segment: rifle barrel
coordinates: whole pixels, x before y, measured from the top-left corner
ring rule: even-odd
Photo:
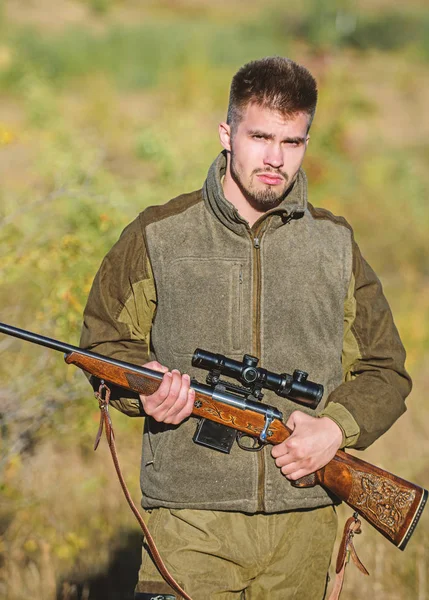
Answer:
[[[76,351],[81,351],[79,348],[47,337],[3,323],[0,323],[0,332],[11,336],[56,350],[67,354]]]
[[[99,360],[107,364],[130,370],[134,373],[162,381],[163,373],[111,358],[44,336],[0,322],[0,332],[26,341],[47,347],[64,353],[66,356],[73,353]],[[219,390],[215,390],[208,386],[200,383],[193,379],[190,386],[197,392],[205,395],[230,406],[234,406],[243,410],[249,409],[260,414],[269,415],[280,420],[284,417],[279,410],[273,407],[260,402],[242,398]]]
[[[68,344],[59,341],[52,338],[47,337],[0,322],[0,332],[5,334],[61,352],[67,355],[75,352],[90,358],[96,358],[105,362],[116,366],[131,369],[137,373],[148,376],[162,379],[162,373],[141,367],[125,362],[114,359]]]

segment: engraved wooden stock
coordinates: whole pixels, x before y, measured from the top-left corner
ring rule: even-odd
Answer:
[[[205,418],[235,429],[239,431],[254,437],[259,437],[264,428],[265,422],[264,416],[251,410],[245,410],[227,405],[206,395],[197,392],[195,397],[194,408],[192,414],[193,416]],[[274,444],[284,440],[290,433],[282,421],[275,419],[269,427],[267,435],[269,442]]]
[[[391,473],[346,453],[342,451],[338,451],[332,461],[316,473],[318,482],[324,487],[345,502],[376,528],[383,535],[400,549],[404,550],[416,526],[425,506],[428,496],[427,490],[396,476]]]
[[[340,450],[325,467],[292,483],[295,487],[304,488],[319,484],[346,503],[363,517],[391,542],[403,551],[416,526],[425,506],[428,496],[426,490],[362,460],[350,455]],[[153,375],[141,374],[132,369],[110,364],[99,359],[73,352],[65,356],[66,363],[73,364],[99,378],[144,395],[149,395],[158,390],[163,374],[146,370]],[[255,437],[259,437],[265,425],[265,416],[250,409],[244,410],[214,399],[208,394],[196,392],[194,407],[192,415],[214,421]],[[281,420],[275,418],[267,431],[267,443],[276,444],[288,438],[291,432]]]

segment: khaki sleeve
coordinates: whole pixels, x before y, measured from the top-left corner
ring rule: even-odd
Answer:
[[[141,224],[139,217],[124,230],[120,238],[104,259],[95,277],[84,312],[84,320],[80,343],[81,347],[115,359],[125,361],[140,366],[148,361],[149,353],[151,325],[156,306],[156,294],[153,276],[145,245]],[[112,390],[111,403],[119,410],[131,416],[139,416],[144,414],[138,395],[132,392],[128,393],[120,387]],[[94,388],[98,382],[89,378]]]
[[[348,296],[345,303],[343,361],[344,382],[330,394],[326,408],[319,415],[331,417],[343,431],[344,445],[361,449],[366,448],[391,427],[394,422],[406,411],[405,400],[411,390],[411,380],[405,369],[405,351],[394,323],[390,309],[377,276],[362,256],[357,245],[353,241],[353,272]]]

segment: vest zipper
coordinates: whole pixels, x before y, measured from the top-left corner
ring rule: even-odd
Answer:
[[[253,247],[252,251],[253,257],[253,331],[252,350],[253,354],[259,358],[261,357],[261,298],[262,284],[261,261],[260,251],[262,232],[261,232],[263,223],[254,230],[250,231]],[[263,450],[257,453],[258,467],[258,488],[257,511],[265,511],[265,495],[264,491],[265,471],[265,460],[264,455],[265,451]]]

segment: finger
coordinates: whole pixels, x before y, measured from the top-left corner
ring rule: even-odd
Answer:
[[[284,441],[282,443],[274,445],[271,450],[271,454],[273,458],[277,458],[287,453],[288,451],[287,447]]]
[[[189,375],[185,374],[181,376],[180,382],[180,386],[179,391],[177,397],[164,416],[164,422],[169,423],[176,423],[176,417],[180,414],[187,403],[188,398],[188,394],[190,386],[190,379]]]
[[[286,423],[286,426],[293,431],[295,428],[300,418],[303,413],[299,411],[293,411],[290,415]]]
[[[275,463],[278,468],[281,468],[291,464],[293,464],[297,462],[296,457],[289,453],[285,453],[287,454],[282,454],[282,455],[275,459]]]
[[[172,424],[178,424],[191,415],[194,407],[195,397],[195,391],[191,387],[188,391],[186,402],[184,406],[180,412],[176,415],[172,421]]]
[[[280,468],[281,473],[289,479],[290,479],[293,474],[298,472],[302,469],[302,465],[296,462],[292,462],[292,463],[285,465]]]
[[[313,470],[307,468],[307,469],[303,468],[299,468],[299,469],[293,471],[289,474],[284,474],[288,480],[293,481],[295,481],[310,474],[314,472]]]
[[[162,402],[158,403],[156,409],[152,412],[152,416],[159,422],[163,422],[166,416],[177,400],[181,389],[182,377],[179,371],[174,369],[170,372],[171,378],[171,384],[168,393]]]
[[[169,370],[168,367],[165,366],[156,361],[152,361],[143,365],[144,368],[155,370],[160,372],[165,373]]]
[[[168,397],[170,390],[173,378],[172,374],[170,372],[166,372],[164,375],[160,385],[158,389],[152,394],[147,396],[143,395],[139,395],[141,400],[145,411],[148,415],[152,416],[154,412],[163,401]]]
[[[289,438],[280,444],[274,446],[271,452],[273,457],[276,461],[283,460],[283,457],[289,457],[285,460],[290,463],[294,460],[296,460],[304,458],[302,444],[296,437],[290,436]]]

